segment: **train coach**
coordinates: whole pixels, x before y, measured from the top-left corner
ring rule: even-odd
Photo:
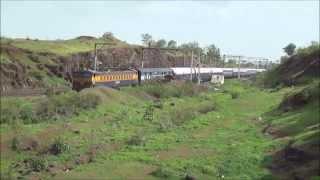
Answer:
[[[175,75],[174,70],[173,72],[172,68],[140,68],[139,70],[141,77],[141,81],[156,80],[170,80],[174,79]]]
[[[222,75],[226,78],[234,78],[238,76],[238,68],[200,68],[200,70],[197,68],[179,67],[174,68],[144,68],[127,70],[109,71],[105,72],[88,70],[84,71],[74,72],[72,75],[72,88],[78,91],[82,89],[91,87],[100,86],[105,86],[114,88],[122,86],[135,85],[140,84],[143,82],[163,80],[168,81],[175,79],[188,80],[192,77],[192,81],[197,81],[198,76],[200,71],[200,81],[205,82],[211,81],[213,75]],[[263,69],[254,69],[240,68],[240,77],[247,77],[252,76],[260,72],[266,71]]]
[[[73,72],[72,77],[72,87],[73,89],[78,91],[82,89],[87,88],[99,86],[116,87],[131,85],[136,85],[140,83],[140,75],[139,71],[135,70],[114,71],[104,72],[94,71],[90,70],[86,70],[86,71]]]

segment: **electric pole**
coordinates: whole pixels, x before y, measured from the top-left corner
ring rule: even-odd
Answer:
[[[240,70],[241,66],[240,68],[241,61],[240,58],[241,60],[241,56],[238,56],[238,79],[242,78],[240,76]]]
[[[94,57],[94,71],[97,71],[97,66],[98,56],[97,55],[98,51],[97,47],[100,45],[116,45],[113,43],[95,43],[94,48],[94,54],[95,52]]]
[[[201,60],[201,52],[199,52],[199,56],[198,67],[198,83],[200,86],[201,80],[200,72]]]
[[[192,82],[192,74],[193,62],[194,54],[193,53],[193,49],[192,51],[191,57],[190,70],[190,79]]]

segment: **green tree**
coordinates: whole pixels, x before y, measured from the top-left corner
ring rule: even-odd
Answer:
[[[150,34],[146,33],[141,35],[142,37],[142,41],[145,46],[150,46],[152,41],[152,36]]]
[[[179,48],[186,52],[190,52],[192,51],[196,54],[202,53],[203,51],[203,50],[200,46],[199,48],[199,43],[195,41],[187,43],[185,43],[180,45]]]
[[[211,45],[206,48],[207,50],[206,56],[207,55],[209,60],[208,60],[209,62],[207,63],[212,63],[216,64],[216,65],[220,63],[221,61],[220,49],[218,48],[213,44]]]
[[[163,48],[164,48],[167,44],[166,40],[162,39],[158,40],[156,43],[156,47]]]
[[[168,43],[167,47],[170,48],[176,48],[177,46],[177,42],[173,40],[170,40]]]
[[[283,48],[285,52],[285,54],[286,52],[288,56],[291,56],[295,53],[296,45],[292,43],[289,44],[285,47]]]
[[[113,33],[111,32],[105,32],[102,37],[104,39],[113,39],[114,37]]]

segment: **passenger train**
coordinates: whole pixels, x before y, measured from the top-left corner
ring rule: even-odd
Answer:
[[[266,71],[263,69],[255,69],[241,68],[238,73],[238,68],[200,68],[200,72],[198,68],[182,67],[176,67],[174,68],[145,68],[124,70],[114,71],[105,71],[105,72],[89,70],[74,72],[72,74],[72,88],[78,91],[82,89],[91,87],[100,86],[105,86],[114,88],[122,86],[135,85],[141,84],[143,82],[158,80],[164,80],[169,81],[175,79],[187,80],[191,79],[196,80],[197,76],[196,75],[200,73],[200,78],[202,82],[206,82],[211,80],[212,75],[217,74],[222,74],[226,78],[230,78],[237,77],[240,72],[240,77],[245,77],[252,76],[260,72]]]

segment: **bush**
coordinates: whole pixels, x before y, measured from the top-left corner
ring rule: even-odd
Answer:
[[[7,99],[1,99],[1,110],[0,123],[3,124],[1,123],[15,124],[20,120],[26,124],[32,122],[34,118],[34,113],[32,108],[33,104],[29,102],[25,102],[20,99],[16,98],[11,98]]]
[[[198,112],[204,114],[215,110],[214,104],[210,102],[208,103],[201,103],[198,107]]]
[[[19,150],[20,144],[20,139],[19,141],[18,137],[14,137],[11,142],[11,148],[14,152],[15,151]]]
[[[165,113],[161,113],[159,119],[159,126],[158,130],[161,132],[166,132],[173,128],[174,126],[174,125],[169,114]]]
[[[28,158],[27,163],[28,167],[33,171],[39,172],[44,170],[48,167],[48,163],[46,159],[42,157],[33,157],[29,159]]]
[[[42,99],[37,102],[28,102],[23,99],[15,98],[11,98],[1,99],[1,109],[0,124],[5,123],[12,124],[16,123],[21,120],[25,124],[33,123],[37,123],[44,120],[57,120],[61,118],[69,117],[77,114],[85,110],[89,110],[94,108],[98,106],[102,101],[100,97],[96,94],[92,93],[78,93],[71,91],[56,95],[52,94],[44,99]]]
[[[237,99],[240,95],[240,93],[236,91],[232,91],[234,92],[230,92],[232,99]]]
[[[153,103],[153,107],[161,109],[163,108],[163,105],[161,101],[156,101]]]
[[[23,123],[28,124],[32,123],[37,122],[35,115],[35,113],[33,109],[32,104],[25,104],[25,105],[21,107],[20,114],[20,118],[22,119]]]
[[[159,98],[179,97],[186,96],[192,96],[204,91],[208,89],[205,88],[197,85],[191,82],[184,82],[168,83],[164,83],[152,82],[141,86],[142,90],[154,97]]]
[[[84,94],[81,94],[80,98],[78,103],[80,108],[85,109],[91,109],[97,107],[101,102],[102,104],[102,102],[101,98],[97,95],[93,93],[88,93]]]
[[[174,171],[173,171],[168,168],[164,167],[160,167],[158,168],[150,174],[156,177],[162,178],[166,178],[165,179],[173,177],[175,175]]]
[[[51,146],[49,150],[50,153],[54,155],[57,155],[70,150],[70,146],[63,141],[62,138],[58,137],[60,138],[55,139],[55,140]]]
[[[43,119],[52,119],[56,120],[63,117],[69,117],[73,115],[77,114],[81,111],[85,110],[92,109],[99,105],[101,102],[100,98],[96,95],[92,93],[81,94],[74,92],[70,91],[72,92],[67,92],[62,94],[51,96],[46,99],[42,102],[39,105],[36,110],[38,116]]]
[[[173,124],[177,125],[181,125],[185,122],[192,119],[196,116],[197,110],[192,107],[184,107],[186,108],[181,108],[175,109],[171,112],[172,116],[171,121],[172,119]]]
[[[134,145],[136,146],[145,145],[146,140],[144,136],[141,134],[137,134],[133,136],[127,141],[128,146],[129,145]]]

